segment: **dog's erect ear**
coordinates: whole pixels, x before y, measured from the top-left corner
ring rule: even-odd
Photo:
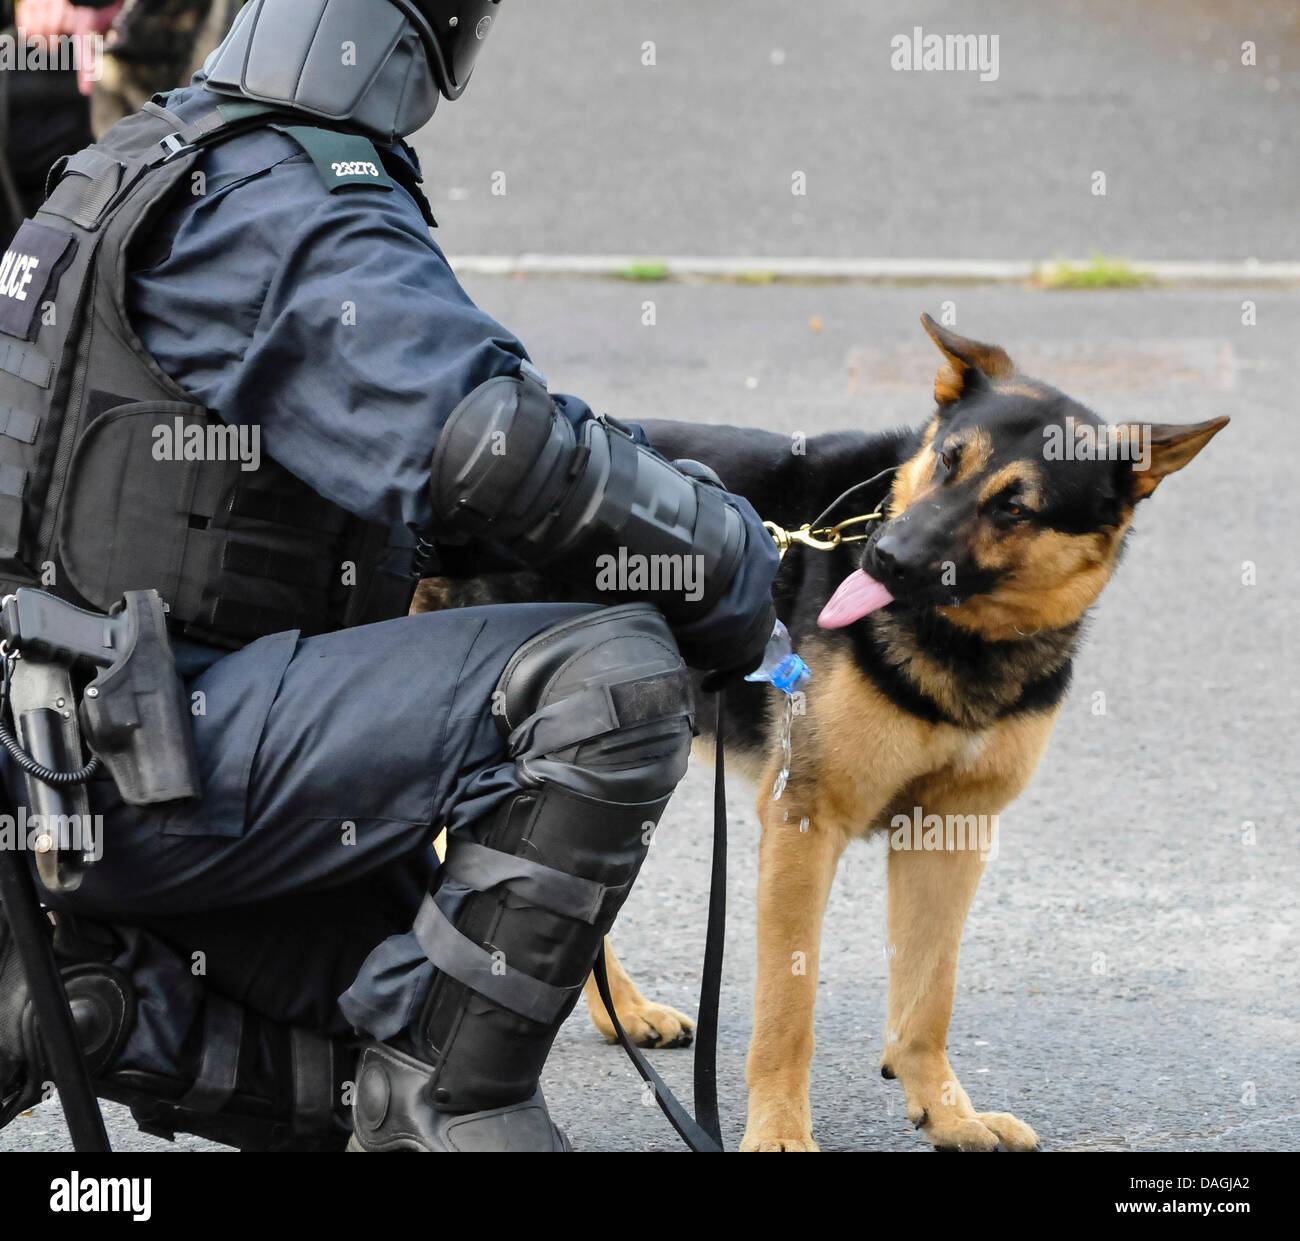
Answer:
[[[1150,495],[1164,477],[1181,469],[1191,461],[1219,430],[1228,424],[1230,418],[1220,417],[1202,423],[1187,425],[1163,424],[1121,424],[1117,429],[1121,437],[1129,440],[1132,446],[1128,477],[1133,499],[1138,500]]]
[[[935,399],[941,407],[951,405],[960,399],[970,385],[973,370],[989,378],[1004,378],[1014,373],[1015,367],[1006,352],[999,347],[969,339],[952,332],[935,322],[927,313],[923,313],[921,321],[927,333],[945,357],[945,362],[937,372],[934,388]]]

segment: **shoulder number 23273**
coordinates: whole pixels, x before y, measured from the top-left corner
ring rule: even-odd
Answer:
[[[367,161],[350,161],[340,162],[336,161],[331,164],[333,174],[338,177],[359,176],[380,177],[380,172],[374,163]]]

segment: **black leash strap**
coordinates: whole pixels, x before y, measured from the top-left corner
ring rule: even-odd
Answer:
[[[717,1090],[716,1052],[722,970],[725,945],[727,843],[727,819],[723,730],[725,689],[719,689],[716,696],[714,798],[714,833],[709,902],[694,1060],[694,1097],[698,1123],[722,1146]]]
[[[694,1097],[697,1116],[692,1118],[624,1030],[616,1012],[609,989],[603,943],[593,971],[598,990],[619,1041],[639,1075],[652,1086],[657,1104],[690,1149],[698,1153],[721,1153],[723,1149],[717,1098],[716,1052],[726,909],[726,809],[723,731],[723,690],[718,690],[716,702],[715,735],[714,836],[705,950],[696,1026],[694,1064]]]

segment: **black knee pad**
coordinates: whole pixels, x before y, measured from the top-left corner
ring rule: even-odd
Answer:
[[[415,932],[439,971],[422,1014],[420,1054],[434,1066],[428,1099],[441,1111],[472,1111],[515,1103],[532,1095],[556,1032],[576,1001],[597,953],[645,858],[652,834],[674,788],[685,772],[694,728],[692,685],[663,616],[650,606],[636,603],[583,615],[537,635],[515,653],[498,683],[494,706],[523,787],[474,831],[452,839],[435,883],[455,883],[465,889],[450,920],[430,897],[422,908]]]
[[[580,794],[623,803],[649,801],[669,796],[685,772],[693,726],[693,703],[689,677],[664,616],[649,604],[611,607],[566,621],[531,638],[511,657],[494,692],[493,709],[516,765],[529,783],[560,785]]]

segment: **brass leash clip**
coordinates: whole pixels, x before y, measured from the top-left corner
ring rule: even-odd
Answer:
[[[878,509],[872,513],[859,515],[848,518],[831,527],[820,527],[814,531],[808,522],[796,529],[789,530],[774,522],[764,521],[764,526],[774,539],[781,558],[795,543],[823,551],[832,551],[844,542],[862,541],[870,537],[868,533],[844,534],[846,528],[880,519],[884,514]]]

